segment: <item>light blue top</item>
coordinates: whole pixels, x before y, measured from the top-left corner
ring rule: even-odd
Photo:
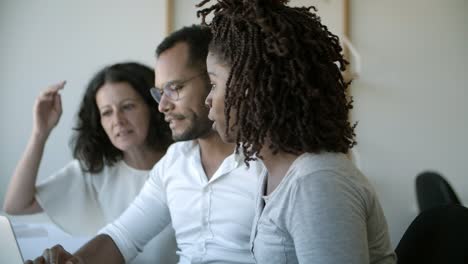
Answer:
[[[251,238],[251,244],[255,259],[257,263],[277,263],[332,264],[336,263],[359,264],[367,263],[380,264],[396,263],[396,257],[390,243],[387,225],[383,212],[373,188],[366,178],[348,159],[344,154],[329,153],[317,154],[306,153],[302,155],[295,160],[279,185],[268,197],[263,197],[267,175],[263,176],[258,192],[256,213]]]

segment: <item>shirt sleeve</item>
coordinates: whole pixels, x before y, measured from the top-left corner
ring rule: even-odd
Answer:
[[[100,234],[106,234],[110,236],[118,247],[126,262],[132,260],[152,238],[159,234],[171,221],[169,210],[167,206],[165,193],[161,179],[162,167],[164,162],[158,162],[150,173],[150,176],[139,194],[128,208],[124,212],[120,217],[99,231]]]
[[[36,192],[35,197],[37,201],[49,218],[66,232],[73,235],[93,235],[101,228],[105,225],[105,219],[97,199],[96,192],[91,181],[90,175],[82,170],[78,160],[73,160],[63,168],[41,183],[36,186]]]
[[[367,241],[367,231],[366,218],[368,205],[367,200],[360,187],[352,183],[344,177],[340,177],[333,173],[325,171],[299,178],[291,189],[290,197],[285,216],[286,226],[294,242],[296,253],[299,263],[369,263],[369,257]]]

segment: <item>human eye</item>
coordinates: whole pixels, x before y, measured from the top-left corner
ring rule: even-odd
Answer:
[[[215,90],[216,86],[216,84],[212,82],[210,84],[210,88],[211,90]]]
[[[183,88],[183,84],[173,83],[169,85],[168,84],[168,88],[173,91],[177,91]]]
[[[111,115],[112,111],[111,113],[111,110],[103,110],[105,111],[101,111],[101,113],[100,113],[102,117],[106,117]]]
[[[128,104],[124,104],[122,107],[123,110],[131,110],[136,107],[135,106],[133,103],[126,103]]]

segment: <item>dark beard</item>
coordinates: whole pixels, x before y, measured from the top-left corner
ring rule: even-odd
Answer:
[[[205,135],[209,134],[212,130],[212,125],[213,121],[208,120],[204,121],[198,120],[194,120],[191,124],[191,126],[186,129],[182,134],[176,135],[172,134],[172,137],[174,141],[184,141],[193,140],[204,137]]]

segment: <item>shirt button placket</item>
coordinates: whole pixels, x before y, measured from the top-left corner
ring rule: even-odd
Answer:
[[[202,201],[201,224],[201,239],[198,245],[198,250],[200,254],[205,254],[206,252],[206,240],[208,239],[209,235],[209,225],[210,203],[210,195],[211,191],[210,190],[209,185],[205,185],[202,191]]]
[[[208,185],[203,188],[202,203],[203,203],[202,217],[201,222],[202,220],[202,229],[204,232],[208,225],[210,205],[210,190]]]

